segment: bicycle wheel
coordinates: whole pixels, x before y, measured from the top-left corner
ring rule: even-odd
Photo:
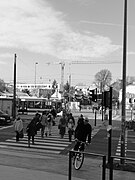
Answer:
[[[84,159],[84,154],[80,152],[81,153],[76,153],[74,161],[74,167],[77,171],[78,170],[82,167]]]

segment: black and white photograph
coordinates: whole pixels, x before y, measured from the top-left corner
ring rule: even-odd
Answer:
[[[0,180],[128,180],[135,180],[135,171],[135,59],[135,0],[0,0]]]

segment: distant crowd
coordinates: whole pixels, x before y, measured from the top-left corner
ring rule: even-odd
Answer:
[[[76,122],[72,114],[73,113],[68,113],[64,110],[63,109],[62,116],[57,119],[59,119],[57,125],[56,122],[56,118],[57,114],[55,108],[51,108],[53,109],[49,112],[44,111],[42,114],[38,113],[38,111],[29,123],[26,128],[26,132],[28,137],[28,147],[32,146],[31,145],[31,138],[32,140],[32,145],[36,144],[35,143],[34,139],[37,134],[37,130],[41,132],[41,138],[47,138],[47,137],[52,135],[53,126],[58,126],[58,130],[60,137],[60,138],[64,138],[67,130],[68,133],[69,141],[72,142],[72,140],[76,140],[77,138],[77,142],[75,146],[75,149],[76,151],[79,145],[79,142],[86,142],[86,139],[90,145],[91,141],[91,138],[92,128],[87,117],[83,117],[83,114],[81,114],[78,118]],[[24,129],[23,122],[20,117],[21,116],[17,116],[17,117],[14,121],[14,129],[16,133],[16,142],[18,142],[24,135]]]

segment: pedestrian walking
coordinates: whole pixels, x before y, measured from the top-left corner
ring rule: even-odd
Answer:
[[[48,124],[48,129],[49,135],[50,137],[52,133],[52,129],[53,117],[51,113],[49,113],[47,118]]]
[[[41,122],[42,126],[41,131],[41,137],[44,138],[44,134],[45,134],[47,138],[48,132],[48,122],[47,115],[46,111],[43,111],[41,118]]]
[[[63,114],[59,121],[59,125],[58,125],[60,137],[63,138],[64,138],[64,136],[66,132],[67,120],[66,114],[64,111]]]
[[[30,147],[30,140],[32,137],[32,143],[34,146],[34,138],[37,133],[37,124],[40,120],[40,114],[38,113],[36,113],[34,117],[31,121],[27,126],[26,130],[28,138],[28,147]]]
[[[14,121],[13,126],[14,124],[14,129],[16,133],[16,142],[20,141],[19,140],[19,138],[23,138],[23,123],[19,115]]]
[[[68,116],[68,126],[67,124],[68,129],[69,141],[70,143],[72,140],[72,135],[74,135],[74,131],[75,121],[73,116],[71,112]]]
[[[55,120],[57,113],[55,108],[54,106],[51,110],[51,113],[53,117],[52,125],[55,126],[56,123]]]

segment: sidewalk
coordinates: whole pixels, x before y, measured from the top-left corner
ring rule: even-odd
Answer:
[[[4,151],[0,150],[0,157],[1,161],[0,168],[0,179],[3,180],[56,180],[68,180],[68,157],[66,156],[55,156],[53,157],[45,155],[45,156],[37,154],[34,155],[25,153],[9,151]],[[84,164],[83,165],[81,169],[77,171],[77,170],[72,169],[72,180],[98,180],[102,179],[102,164],[100,160],[98,159],[85,158]],[[133,172],[121,171],[116,171],[115,169],[114,173],[113,180],[134,180],[134,174]],[[106,173],[106,180],[109,180],[109,171],[107,168]]]
[[[3,180],[51,180],[68,180],[68,159],[67,155],[66,157],[58,155],[56,156],[52,156],[48,154],[44,155],[38,154],[32,154],[24,152],[18,152],[6,150],[0,150],[0,160],[1,158],[0,167],[0,179]],[[75,178],[74,176],[73,180],[82,180],[79,178]]]
[[[50,173],[41,171],[22,168],[13,167],[5,166],[0,165],[0,171],[1,175],[0,176],[1,180],[68,180],[68,177],[67,176],[54,173]],[[77,178],[71,178],[74,180],[81,180],[83,179]]]

